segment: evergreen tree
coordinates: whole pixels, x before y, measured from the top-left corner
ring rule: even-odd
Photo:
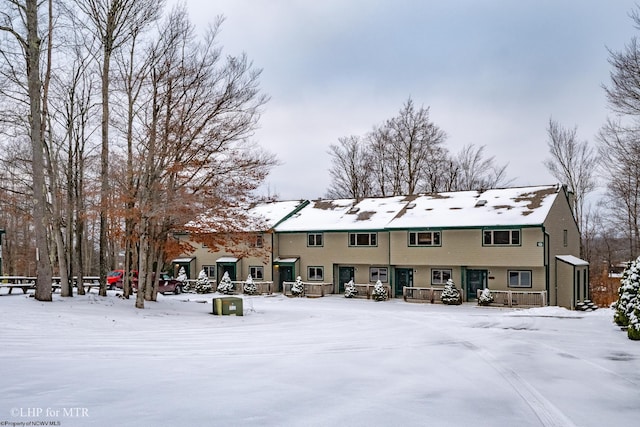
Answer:
[[[251,275],[249,274],[243,288],[244,293],[250,295],[255,295],[257,292],[257,287],[253,280]]]
[[[478,300],[478,304],[481,305],[485,306],[489,305],[494,301],[494,297],[493,296],[488,288],[484,288]]]
[[[451,305],[458,305],[462,303],[461,295],[457,288],[456,288],[454,283],[450,278],[446,283],[443,291],[441,296],[441,300],[444,304]]]
[[[226,273],[226,270],[220,282],[217,287],[217,291],[221,293],[229,295],[229,294],[233,294],[234,287],[232,282],[227,271]]]
[[[618,290],[619,298],[615,305],[614,322],[618,325],[624,327],[629,325],[631,315],[633,314],[634,306],[638,304],[638,293],[640,289],[640,257],[632,262],[623,272],[621,281],[621,285]]]
[[[357,296],[358,292],[352,279],[346,284],[345,289],[344,297],[348,298],[353,298]]]
[[[182,267],[184,266],[180,267],[178,277],[175,279],[182,282],[184,282],[188,279],[184,267]]]
[[[303,296],[304,292],[304,285],[302,281],[300,276],[296,277],[296,281],[293,285],[291,289],[292,295],[295,296]]]
[[[212,286],[204,269],[202,269],[199,274],[195,284],[194,289],[198,293],[208,293],[212,292]]]
[[[388,295],[387,290],[384,286],[380,280],[378,280],[374,286],[374,288],[372,294],[372,298],[376,301],[384,301],[388,299]]]

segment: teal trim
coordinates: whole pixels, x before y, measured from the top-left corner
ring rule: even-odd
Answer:
[[[311,232],[307,233],[307,247],[312,248],[319,248],[324,247],[324,233],[320,232]],[[318,235],[321,236],[321,240],[322,244],[317,245],[319,244],[310,245],[309,242],[309,238],[311,235],[318,236]],[[314,238],[314,240],[318,240],[316,239]]]
[[[544,226],[544,224],[522,224],[520,225],[486,225],[464,226],[446,226],[424,227],[401,227],[393,228],[389,227],[385,228],[385,231],[418,231],[423,230],[427,231],[434,230],[452,230],[493,229],[513,229],[536,228],[540,228]]]
[[[362,248],[371,248],[378,247],[378,241],[379,241],[377,232],[350,232],[348,238],[348,247],[357,248],[355,247]],[[351,244],[351,235],[357,235],[360,234],[369,235],[369,240],[371,240],[371,236],[375,234],[375,245],[370,244],[368,245],[358,245],[357,242],[357,236],[356,239],[356,244]]]
[[[510,227],[512,228],[498,227],[491,227],[489,228],[483,228],[481,236],[482,247],[522,247],[522,240],[523,236],[520,228]],[[492,243],[490,244],[486,244],[484,238],[484,232],[487,231],[502,231],[502,230],[506,231],[510,231],[519,230],[519,244],[506,243],[508,244],[496,244]],[[509,239],[512,240],[512,236],[510,233]]]
[[[276,233],[281,234],[297,234],[320,233],[382,233],[390,231],[386,229],[365,229],[359,230],[361,229],[355,230],[352,229],[348,230],[335,230],[327,229],[319,230],[310,229],[306,230],[286,231],[276,231]]]
[[[436,229],[434,230],[423,230],[407,231],[407,246],[413,248],[436,248],[442,246],[442,234],[441,230]],[[439,244],[430,244],[432,245],[414,243],[416,244],[411,244],[411,233],[420,233],[422,232],[427,233],[439,233]],[[433,240],[433,234],[432,237]],[[417,236],[416,239],[417,242]]]
[[[310,204],[310,200],[304,200],[299,206],[275,224],[273,226],[271,229],[275,229],[278,225],[285,221],[298,212],[303,208]]]

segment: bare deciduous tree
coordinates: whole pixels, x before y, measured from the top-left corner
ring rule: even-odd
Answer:
[[[110,76],[111,59],[115,51],[130,39],[137,29],[145,26],[158,19],[163,8],[164,0],[76,0],[77,6],[87,19],[87,24],[91,29],[95,37],[101,44],[102,56],[101,90],[102,98],[101,152],[100,223],[100,247],[99,251],[100,265],[100,295],[106,296],[106,277],[108,266],[106,257],[109,199],[110,195],[109,184],[109,117],[110,113],[109,100]]]
[[[9,65],[16,73],[17,83],[23,83],[26,90],[29,108],[29,135],[31,143],[32,155],[31,162],[32,166],[33,216],[37,255],[36,253],[37,275],[35,298],[41,301],[52,301],[52,270],[48,247],[47,234],[48,223],[46,212],[47,199],[46,194],[44,151],[44,126],[41,71],[41,36],[39,26],[39,6],[37,0],[26,0],[22,2],[15,0],[8,3],[7,8],[0,13],[0,31],[10,34],[16,44],[9,46],[3,44],[0,48],[5,58],[11,50],[15,56],[19,50],[23,56],[24,71],[18,69],[15,64]]]
[[[549,152],[551,157],[545,160],[544,164],[551,174],[562,183],[566,185],[574,197],[573,212],[580,230],[585,230],[585,198],[596,189],[595,173],[598,159],[595,150],[585,141],[579,141],[577,137],[577,127],[570,129],[564,128],[554,120],[550,118],[547,130]]]
[[[223,58],[220,49],[216,47],[216,38],[223,20],[219,19],[200,42],[195,36],[184,9],[176,8],[170,15],[164,25],[164,31],[151,53],[151,70],[148,81],[149,99],[142,101],[147,106],[146,123],[147,132],[140,144],[141,173],[137,202],[141,217],[137,220],[140,239],[139,267],[140,275],[136,306],[142,309],[145,300],[155,300],[156,287],[153,276],[157,279],[172,231],[184,226],[202,212],[210,212],[218,231],[233,231],[234,225],[244,215],[228,208],[242,206],[264,179],[275,158],[256,147],[250,140],[267,97],[260,93],[258,82],[260,71],[254,68],[245,55]]]
[[[628,241],[629,259],[636,257],[640,250],[640,130],[634,127],[626,128],[618,121],[609,120],[602,129],[599,135],[600,142],[599,153],[604,176],[607,183],[607,192],[605,196],[609,213],[609,220],[616,224],[618,230],[624,230],[623,234]]]
[[[375,163],[372,163],[367,151],[365,143],[360,137],[356,136],[339,138],[339,144],[331,144],[329,153],[332,159],[329,171],[332,180],[331,185],[327,193],[327,198],[362,198],[371,195],[371,188],[372,170]]]
[[[488,157],[484,157],[484,152],[485,146],[476,147],[474,144],[468,144],[463,147],[456,157],[453,163],[456,169],[455,186],[455,190],[459,191],[485,189],[508,185],[509,181],[506,178],[506,172],[507,164],[500,166],[496,164],[494,156]]]

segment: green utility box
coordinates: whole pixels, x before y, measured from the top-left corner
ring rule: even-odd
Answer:
[[[230,315],[243,316],[243,299],[239,297],[218,297],[213,299],[213,309],[212,314],[217,315]]]

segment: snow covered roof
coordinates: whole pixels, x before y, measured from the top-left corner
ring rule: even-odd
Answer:
[[[449,227],[506,226],[542,225],[561,187],[555,185],[544,186],[498,189],[492,189],[484,191],[469,191],[442,193],[417,196],[414,201],[389,224],[388,228]]]
[[[279,232],[372,230],[441,227],[515,226],[538,225],[543,224],[561,187],[557,185],[540,186],[455,192],[380,198],[321,200],[312,201],[274,228]]]
[[[258,204],[249,209],[251,215],[261,218],[269,228],[273,228],[277,223],[285,218],[305,202],[299,200],[297,201],[276,201]]]
[[[335,230],[340,231],[364,229],[375,230],[384,229],[406,205],[408,200],[405,196],[396,196],[398,197],[354,199],[320,200],[313,201],[277,226],[276,231],[280,232],[303,231],[320,231]]]
[[[589,265],[589,262],[581,259],[572,255],[557,255],[556,258],[569,264],[576,266],[585,266]]]
[[[239,231],[245,231],[250,232],[270,230],[277,224],[301,206],[309,202],[302,200],[296,201],[279,201],[263,202],[248,206],[242,209],[243,214],[239,214],[238,210],[224,209],[220,212],[210,212],[200,215],[194,220],[185,225],[192,230],[198,230],[202,232]]]
[[[216,260],[216,263],[234,263],[238,262],[239,259],[236,257],[228,256],[224,256],[219,258]]]

